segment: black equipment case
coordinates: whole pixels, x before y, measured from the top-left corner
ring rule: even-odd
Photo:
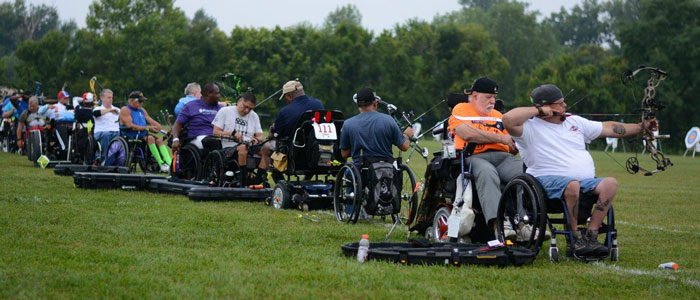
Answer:
[[[491,247],[481,244],[447,243],[428,243],[422,246],[418,243],[398,242],[380,242],[378,243],[370,243],[368,255],[368,259],[393,262],[401,264],[447,265],[458,266],[465,264],[476,265],[495,265],[503,267],[510,265],[518,266],[532,263],[536,256],[535,252],[528,249],[502,246],[498,247]],[[345,256],[355,257],[358,250],[358,242],[346,244],[341,247]]]
[[[89,165],[67,164],[59,164],[55,166],[54,171],[55,175],[64,176],[71,176],[75,174],[73,173],[80,172],[107,173],[112,173],[127,174],[131,171],[127,167],[115,166],[97,166]]]
[[[188,195],[191,201],[234,201],[238,200],[249,201],[262,201],[271,196],[272,189],[268,188],[255,189],[245,188],[208,187],[194,187],[189,190]]]
[[[153,179],[160,179],[165,178],[158,175],[136,174],[119,174],[105,173],[83,172],[76,172],[73,176],[75,185],[79,188],[96,189],[144,189],[148,187],[149,182]]]

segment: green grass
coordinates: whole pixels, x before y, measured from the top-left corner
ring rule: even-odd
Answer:
[[[360,222],[355,225],[338,224],[329,212],[314,211],[309,214],[321,222],[314,223],[302,218],[298,210],[279,211],[259,203],[234,202],[222,203],[197,203],[180,196],[137,191],[75,189],[70,177],[56,177],[51,170],[35,168],[24,158],[0,152],[0,298],[36,299],[41,298],[256,298],[307,299],[330,298],[353,299],[444,299],[525,297],[550,298],[692,298],[700,296],[700,195],[700,160],[672,156],[675,166],[669,170],[651,177],[629,175],[603,153],[593,152],[599,176],[615,176],[621,185],[614,203],[619,232],[620,261],[586,264],[565,259],[558,264],[551,264],[543,250],[532,265],[503,268],[466,266],[459,268],[436,266],[406,266],[377,262],[361,264],[341,254],[340,245],[359,240],[362,233],[370,233],[372,241],[380,241],[389,230],[384,222]],[[425,164],[414,154],[411,164],[419,178],[423,177]],[[657,270],[657,264],[670,261],[679,263],[680,271]],[[392,235],[397,242],[405,237],[405,230]],[[624,162],[628,155],[615,154],[617,161]],[[438,143],[427,142],[433,150]]]

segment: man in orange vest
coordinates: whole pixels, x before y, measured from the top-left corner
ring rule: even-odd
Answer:
[[[476,80],[470,89],[463,91],[469,98],[469,102],[460,103],[455,106],[448,121],[449,132],[454,138],[456,148],[461,149],[469,143],[477,144],[470,159],[474,178],[475,186],[484,216],[489,226],[496,230],[497,210],[502,188],[513,178],[523,172],[523,162],[514,155],[517,151],[514,141],[502,125],[502,113],[494,109],[498,92],[498,86],[496,82],[488,78],[484,77]],[[525,226],[519,228],[517,234],[511,227],[508,221],[504,223],[506,239],[524,239],[530,235],[532,228]]]

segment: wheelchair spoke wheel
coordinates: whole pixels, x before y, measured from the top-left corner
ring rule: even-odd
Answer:
[[[418,187],[415,175],[408,165],[401,164],[399,168],[399,176],[398,178],[401,184],[400,196],[401,198],[401,209],[398,217],[406,221],[410,230],[416,215],[418,204]],[[392,217],[396,218],[393,214]]]
[[[104,166],[116,166],[129,167],[129,159],[130,157],[128,145],[125,139],[121,137],[114,137],[110,142],[107,147],[107,152],[105,158]]]
[[[523,230],[526,226],[530,226],[531,230],[529,235],[518,232],[516,244],[522,247],[530,249],[538,253],[544,240],[546,223],[546,209],[544,199],[544,193],[535,178],[528,174],[524,174],[516,177],[507,184],[504,190],[498,206],[497,217],[498,239],[505,242],[504,226],[504,222],[509,222],[516,231]]]
[[[356,223],[361,209],[361,203],[362,195],[360,174],[358,169],[351,163],[348,163],[339,170],[334,187],[333,200],[333,205],[336,218],[339,222]]]
[[[287,183],[283,180],[277,182],[273,190],[272,199],[272,204],[274,208],[279,209],[286,209],[292,207],[292,202],[290,192]]]
[[[199,150],[196,146],[187,144],[183,147],[179,154],[179,168],[177,171],[178,177],[182,179],[195,180],[199,180],[203,176],[199,173],[202,167],[202,163]]]
[[[225,178],[224,156],[221,150],[216,151],[212,151],[207,157],[204,162],[205,170],[202,178],[210,182],[215,186],[223,186]]]
[[[438,209],[433,219],[433,225],[429,228],[431,228],[432,232],[426,233],[436,241],[442,241],[444,236],[446,236],[448,231],[448,219],[451,213],[451,208],[444,206]]]

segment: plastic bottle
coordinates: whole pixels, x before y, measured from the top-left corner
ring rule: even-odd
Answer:
[[[368,256],[369,244],[369,235],[367,234],[363,234],[361,240],[360,240],[357,254],[357,258],[358,262],[362,263],[366,261],[367,261]]]
[[[676,270],[680,267],[674,262],[669,262],[667,263],[663,263],[658,266],[658,268],[663,269],[669,269]]]

